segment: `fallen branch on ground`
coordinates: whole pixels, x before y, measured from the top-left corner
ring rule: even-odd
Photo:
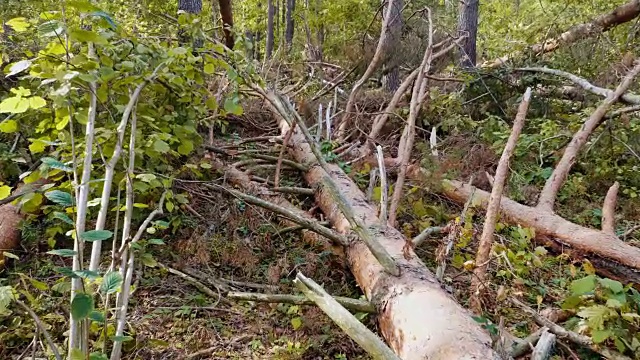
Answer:
[[[541,326],[547,327],[549,331],[559,337],[570,341],[579,345],[584,346],[602,355],[607,359],[632,360],[628,357],[616,352],[597,345],[592,341],[590,337],[576,333],[552,322],[541,316],[533,309],[515,298],[510,298],[512,303],[534,318],[535,321]]]
[[[579,131],[575,133],[571,141],[565,150],[562,157],[556,165],[552,174],[547,180],[543,189],[540,194],[537,207],[552,213],[558,192],[564,183],[572,166],[576,159],[580,150],[584,145],[591,134],[600,123],[612,104],[616,102],[621,95],[630,87],[634,79],[640,72],[640,61],[636,61],[634,68],[625,76],[614,92],[610,93],[607,97],[590,116]]]
[[[340,327],[347,335],[361,346],[373,359],[388,360],[401,360],[378,336],[373,333],[347,310],[343,307],[320,286],[312,280],[307,278],[303,274],[298,273],[294,282],[296,286],[306,297],[312,301]]]
[[[226,298],[233,300],[238,300],[262,302],[273,303],[282,303],[300,305],[313,305],[316,303],[304,296],[291,295],[287,294],[269,294],[240,292],[229,292]],[[345,297],[341,297],[335,296],[334,299],[341,305],[350,310],[369,313],[376,313],[376,310],[372,304],[367,301]]]

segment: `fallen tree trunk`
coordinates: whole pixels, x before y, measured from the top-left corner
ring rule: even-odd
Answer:
[[[621,24],[628,22],[632,20],[640,15],[640,0],[631,0],[608,13],[600,15],[590,22],[576,25],[554,38],[549,39],[541,43],[530,46],[525,52],[539,55],[554,51],[563,45],[567,45],[609,30]],[[518,54],[512,54],[490,61],[483,63],[480,67],[492,68],[501,66]]]
[[[499,359],[498,355],[492,350],[490,337],[471,317],[470,313],[444,291],[434,276],[414,252],[409,241],[397,230],[380,223],[376,209],[368,203],[365,196],[351,179],[336,164],[327,164],[328,174],[319,164],[309,143],[297,127],[290,139],[290,152],[297,161],[309,168],[304,177],[310,187],[318,189],[315,196],[319,206],[339,233],[348,234],[353,230],[348,219],[342,212],[332,189],[337,187],[342,199],[346,200],[353,211],[353,215],[369,228],[375,239],[391,256],[400,269],[400,276],[394,276],[386,272],[363,241],[354,241],[345,250],[350,268],[362,290],[378,311],[378,321],[381,333],[394,352],[404,360],[433,359]],[[281,117],[279,124],[284,135],[290,127]],[[277,116],[290,116],[276,112]],[[277,101],[275,96],[269,100]]]
[[[506,197],[502,197],[500,204],[500,211],[508,221],[535,229],[536,238],[541,241],[564,252],[573,253],[571,257],[578,258],[588,257],[600,273],[606,276],[636,283],[640,283],[640,248],[632,246],[622,241],[612,233],[584,227],[573,223],[551,212],[538,208],[523,205]],[[444,180],[442,190],[444,195],[457,202],[464,203],[472,193],[473,187],[455,180]],[[475,188],[473,203],[485,208],[488,204],[490,193]]]

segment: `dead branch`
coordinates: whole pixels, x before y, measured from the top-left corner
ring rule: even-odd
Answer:
[[[282,303],[298,305],[315,305],[315,302],[304,296],[291,295],[287,294],[267,294],[259,293],[237,292],[229,292],[226,298],[233,300],[253,301],[271,303]],[[372,313],[376,313],[376,309],[370,302],[362,300],[345,297],[336,297],[333,298],[341,305],[347,309],[358,312]]]
[[[540,338],[536,345],[531,357],[531,360],[547,360],[550,356],[552,352],[556,342],[556,336],[547,330],[542,333]]]
[[[418,235],[411,240],[412,244],[414,248],[421,244],[422,243],[430,236],[436,234],[440,234],[448,232],[448,230],[449,226],[444,226],[442,227],[436,226],[432,227],[425,228],[419,235]]]
[[[311,220],[298,214],[291,210],[284,207],[244,193],[230,188],[218,185],[213,185],[205,184],[205,186],[215,190],[222,190],[248,203],[267,209],[287,218],[288,219],[333,241],[343,246],[347,246],[349,244],[349,240],[344,236],[335,232],[332,230],[323,226],[319,225],[317,221]]]
[[[532,350],[535,346],[539,340],[541,336],[544,331],[548,331],[548,327],[542,327],[536,331],[525,338],[521,340],[516,340],[512,346],[510,353],[511,358],[517,358],[524,355]]]
[[[483,230],[479,243],[475,262],[474,275],[471,281],[471,286],[470,307],[476,314],[481,314],[482,310],[481,300],[484,290],[484,284],[491,251],[496,223],[499,214],[500,202],[505,184],[508,174],[510,159],[515,149],[518,139],[523,128],[531,96],[531,88],[527,88],[518,110],[511,133],[507,141],[497,168],[491,195],[487,209]]]
[[[281,147],[279,155],[277,159],[277,165],[274,177],[274,182],[276,187],[279,185],[280,171],[284,157],[284,154],[287,147],[288,146],[291,135],[293,132],[294,127],[292,127],[286,134],[284,138],[282,147]]]
[[[578,76],[571,73],[560,70],[552,69],[544,67],[526,67],[516,69],[516,71],[537,72],[549,74],[561,77],[569,80],[585,90],[594,94],[605,98],[612,94],[613,90],[600,87],[594,85],[584,78]],[[640,104],[640,95],[630,94],[623,94],[619,97],[621,101],[636,105]]]
[[[426,8],[429,27],[427,48],[424,54],[414,85],[411,99],[409,116],[398,146],[398,158],[400,161],[400,168],[394,188],[389,209],[389,217],[388,222],[390,226],[395,226],[397,213],[403,190],[404,183],[415,137],[415,125],[417,117],[422,106],[422,101],[427,91],[425,76],[429,71],[431,66],[433,50],[433,24],[431,16],[431,10]]]
[[[388,360],[401,360],[379,337],[372,332],[354,316],[332,297],[319,285],[299,272],[293,282],[305,296],[311,300],[331,318],[345,333],[362,347],[373,359]]]
[[[313,196],[315,192],[314,190],[309,188],[295,187],[274,187],[272,190],[276,192],[284,193],[289,194],[304,195]]]
[[[386,170],[384,164],[384,157],[382,147],[378,144],[377,149],[378,168],[380,177],[380,190],[381,194],[380,201],[380,222],[383,224],[387,224],[388,216],[387,217],[388,201],[388,194],[387,175]]]
[[[556,166],[552,174],[547,181],[539,197],[538,206],[540,209],[552,212],[558,192],[564,183],[572,166],[576,159],[580,150],[585,143],[592,132],[598,125],[609,109],[612,104],[616,102],[621,95],[628,89],[636,75],[640,72],[640,61],[636,61],[634,68],[628,73],[620,84],[613,93],[609,94],[605,100],[598,107],[592,114],[579,131],[575,133],[573,138],[565,150],[562,157]]]
[[[464,205],[463,209],[459,218],[455,220],[447,226],[448,232],[446,239],[444,243],[444,247],[440,246],[436,255],[436,260],[438,264],[436,271],[436,277],[439,281],[443,281],[447,263],[448,256],[453,247],[455,242],[460,235],[460,233],[465,223],[468,210],[474,199],[475,188],[474,186]],[[468,181],[468,186],[472,185],[474,178],[473,174]]]
[[[515,298],[510,298],[512,303],[534,318],[535,321],[540,325],[548,328],[550,332],[561,338],[566,339],[579,345],[584,346],[602,355],[608,359],[631,360],[631,359],[619,353],[597,345],[587,336],[576,333],[552,322],[541,316],[533,309]]]
[[[284,164],[290,167],[298,170],[303,172],[308,170],[306,166],[300,164],[294,161],[286,159],[282,159],[279,157],[256,153],[248,154],[248,156],[258,159],[266,160],[266,161],[279,163],[280,164]],[[283,145],[283,148],[286,148],[286,145]]]
[[[14,301],[21,307],[25,310],[34,321],[39,332],[43,334],[47,343],[47,344],[55,356],[56,360],[61,360],[63,359],[59,352],[57,347],[53,341],[53,340],[45,325],[37,315],[30,307],[20,300],[14,297]]]
[[[615,210],[617,199],[617,195],[619,188],[619,182],[616,181],[609,189],[607,193],[603,204],[602,213],[602,231],[615,235]]]
[[[616,26],[630,21],[640,15],[640,0],[631,0],[608,13],[598,16],[590,22],[577,25],[572,27],[555,38],[549,39],[541,43],[530,46],[524,53],[532,53],[535,55],[541,55],[545,53],[551,52],[563,45],[568,45],[589,37],[608,31]],[[480,67],[486,67],[491,68],[501,66],[515,57],[524,54],[520,53],[510,54],[497,59],[483,63]]]
[[[359,80],[354,85],[349,96],[345,109],[345,112],[338,127],[337,137],[341,143],[344,139],[346,130],[350,124],[349,120],[354,117],[352,113],[355,105],[356,98],[361,88],[382,63],[384,53],[388,46],[388,41],[390,30],[391,14],[397,0],[388,0],[387,7],[383,19],[380,36],[375,53],[365,72]]]
[[[178,270],[165,265],[161,263],[157,265],[164,269],[170,273],[175,275],[181,278],[196,288],[201,292],[206,295],[219,300],[226,304],[232,304],[224,298],[222,293],[218,288],[218,291],[214,291],[210,288],[204,284],[193,277],[182,272]]]
[[[500,211],[507,221],[535,229],[536,238],[541,244],[552,246],[561,252],[576,256],[581,259],[588,256],[599,272],[605,276],[631,282],[640,283],[640,248],[628,244],[622,241],[614,235],[597,230],[584,227],[571,222],[555,214],[535,207],[531,207],[521,204],[506,197],[502,197],[500,204]],[[466,202],[473,191],[473,203],[477,206],[486,208],[490,197],[489,193],[455,180],[443,180],[441,190],[444,195],[453,200],[460,203]]]

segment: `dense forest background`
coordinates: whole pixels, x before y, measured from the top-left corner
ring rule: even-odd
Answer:
[[[637,76],[640,71],[640,1],[472,0],[375,0],[127,0],[0,1],[0,359],[551,359],[640,359],[640,207],[640,99]]]

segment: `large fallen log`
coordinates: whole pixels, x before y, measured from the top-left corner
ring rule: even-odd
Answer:
[[[589,22],[573,26],[569,29],[558,36],[547,40],[541,43],[530,46],[524,53],[527,54],[540,55],[554,51],[562,46],[574,43],[578,41],[607,31],[621,24],[628,22],[632,20],[640,15],[640,0],[632,0],[607,13],[599,16]],[[480,67],[492,68],[501,66],[513,58],[518,54],[511,54],[483,63]]]
[[[536,239],[561,251],[572,253],[572,257],[580,259],[587,256],[601,274],[626,281],[640,283],[640,248],[632,246],[622,241],[612,233],[584,227],[571,222],[549,211],[539,208],[527,206],[505,197],[501,197],[500,210],[503,217],[507,221],[535,229]],[[463,203],[473,194],[473,204],[486,208],[490,196],[488,192],[477,189],[473,192],[473,187],[455,180],[444,180],[442,190],[443,194],[456,202]]]
[[[297,127],[290,139],[290,154],[300,163],[310,168],[303,176],[309,186],[317,189],[315,197],[321,209],[338,232],[348,235],[353,230],[348,219],[340,208],[336,196],[347,202],[354,216],[367,226],[378,244],[393,258],[400,270],[400,276],[394,276],[385,270],[363,241],[353,241],[345,250],[347,260],[359,286],[378,311],[377,318],[381,333],[394,352],[404,360],[433,359],[499,359],[498,355],[492,350],[490,337],[471,317],[470,313],[445,292],[434,276],[414,252],[409,241],[397,230],[380,223],[375,209],[353,181],[336,164],[326,164],[328,174],[319,163],[304,135]],[[293,116],[274,109],[283,135],[291,128],[281,116]],[[269,100],[273,102],[281,101],[277,96],[269,93]],[[337,187],[339,194],[334,193]]]

